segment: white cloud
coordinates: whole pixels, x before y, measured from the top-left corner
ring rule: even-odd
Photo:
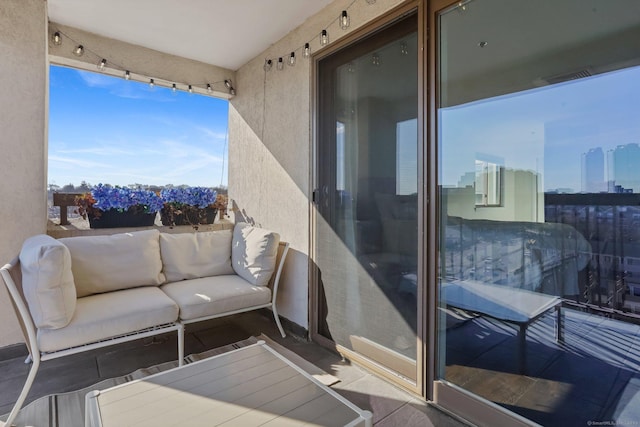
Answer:
[[[80,70],[76,71],[88,87],[108,87],[113,86],[116,82],[113,77],[108,76],[86,71]]]
[[[124,155],[129,156],[137,154],[129,150],[125,150],[121,148],[110,146],[99,146],[97,147],[80,148],[72,149],[65,149],[57,150],[58,153],[69,154],[88,154],[102,156],[120,156]]]
[[[85,159],[77,158],[59,157],[61,156],[50,155],[48,158],[49,162],[58,163],[62,165],[78,167],[85,168],[108,168],[112,166],[102,163],[90,161]]]
[[[215,131],[211,129],[205,127],[199,126],[198,125],[195,129],[201,132],[210,138],[219,140],[223,141],[227,138],[226,132]]]

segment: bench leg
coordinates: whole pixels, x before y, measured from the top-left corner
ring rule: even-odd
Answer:
[[[525,375],[526,373],[527,358],[526,353],[526,336],[527,324],[520,324],[518,332],[518,348],[519,370],[520,374]]]
[[[178,360],[179,366],[182,366],[184,362],[184,325],[180,323],[180,326],[177,332],[178,355]]]
[[[7,427],[10,427],[17,416],[21,408],[24,403],[32,385],[33,385],[37,372],[39,368],[40,361],[38,356],[33,362],[28,375],[25,383],[22,390],[11,411],[4,425]]]
[[[563,323],[563,316],[564,316],[561,309],[561,304],[560,304],[555,307],[556,311],[556,340],[559,344],[560,343],[564,342]]]

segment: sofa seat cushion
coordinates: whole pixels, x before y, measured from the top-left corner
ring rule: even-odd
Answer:
[[[164,273],[168,282],[212,276],[234,274],[234,270],[231,266],[231,250],[232,230],[221,230],[217,231],[172,234],[166,233],[160,233],[160,246]]]
[[[75,313],[69,324],[64,328],[53,330],[38,329],[37,337],[40,350],[44,352],[52,352],[117,336],[155,326],[170,323],[176,321],[178,317],[178,306],[157,287],[142,287],[83,297],[77,300]]]
[[[239,222],[234,227],[231,250],[232,266],[235,272],[253,285],[262,286],[268,285],[275,268],[280,238],[279,234],[260,228],[252,226],[250,224]]]
[[[105,236],[83,236],[58,239],[69,248],[72,260],[72,268],[78,297],[83,297],[94,294],[142,286],[157,286],[165,282],[165,277],[162,271],[162,260],[160,255],[159,230],[144,230]]]
[[[66,326],[72,319],[76,305],[76,291],[71,266],[71,256],[66,246],[47,235],[37,235],[27,239],[23,245],[19,257],[21,266],[23,290],[33,321],[37,328],[56,329]]]
[[[237,275],[223,275],[169,283],[161,286],[161,290],[177,303],[180,309],[180,319],[189,320],[207,316],[211,316],[250,307],[269,303],[271,299],[271,291],[268,287],[252,285]]]

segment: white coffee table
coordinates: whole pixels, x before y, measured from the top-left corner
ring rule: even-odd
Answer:
[[[556,341],[563,342],[562,301],[559,297],[507,286],[503,286],[468,280],[449,280],[441,282],[440,299],[447,305],[483,315],[518,326],[518,346],[519,372],[525,375],[527,366],[526,353],[526,334],[528,326],[539,319],[551,309],[556,309]]]
[[[216,426],[223,425],[250,426],[265,425],[278,426],[311,425],[326,426],[331,425],[372,426],[372,412],[362,410],[282,356],[262,341],[258,343],[104,390],[90,392],[86,395],[85,426]]]

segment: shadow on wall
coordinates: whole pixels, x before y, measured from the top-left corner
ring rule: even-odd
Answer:
[[[235,218],[235,222],[244,222],[252,225],[253,226],[257,226],[253,217],[248,216],[248,215],[245,209],[240,209],[235,200],[232,200],[232,210],[234,213]]]

